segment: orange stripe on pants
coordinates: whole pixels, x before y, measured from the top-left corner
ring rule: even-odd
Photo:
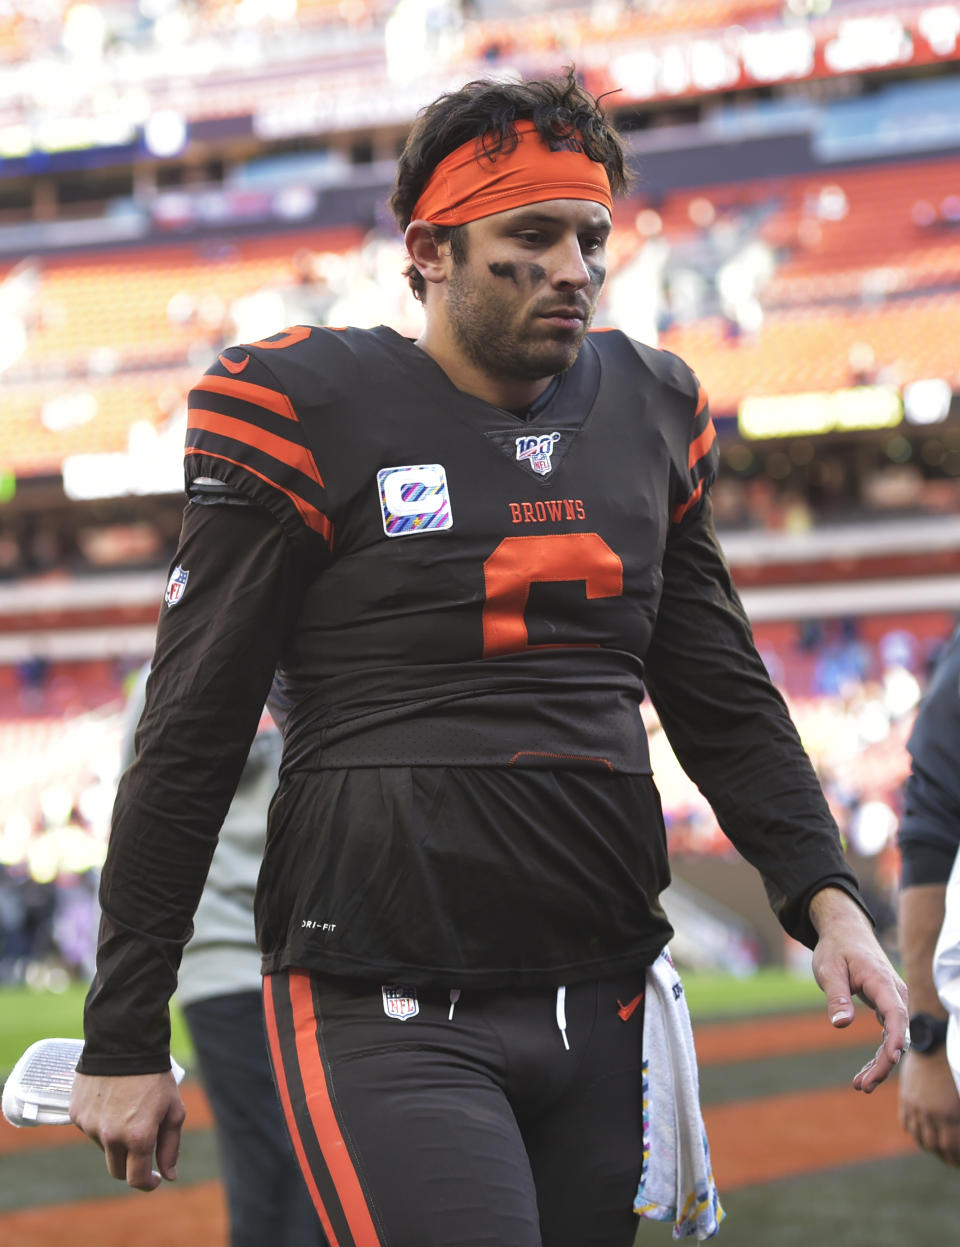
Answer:
[[[265,1024],[279,1096],[293,1148],[311,1198],[331,1247],[342,1247],[331,1226],[303,1147],[289,1092],[277,1027],[273,996],[274,991],[271,976],[264,976],[263,989],[265,1005]]]
[[[382,1247],[331,1102],[326,1075],[316,1040],[316,1020],[309,972],[291,970],[287,975],[292,1010],[297,1058],[311,1124],[332,1181],[336,1189],[355,1247]],[[288,1090],[285,1085],[284,1108],[289,1124],[294,1118]],[[292,1131],[298,1144],[297,1156],[303,1167],[306,1159],[297,1128]],[[278,1054],[280,1049],[274,1014],[270,1042]],[[323,1208],[314,1182],[310,1181],[311,1194],[318,1209]],[[327,1218],[320,1214],[333,1247],[340,1247],[327,1225]],[[269,1012],[273,1015],[272,1003]]]

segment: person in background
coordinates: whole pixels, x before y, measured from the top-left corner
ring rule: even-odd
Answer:
[[[934,978],[934,956],[944,920],[947,886],[960,846],[960,624],[939,658],[921,703],[907,746],[911,759],[911,771],[905,784],[903,813],[898,834],[902,863],[901,889],[899,901],[899,934],[903,973],[909,989],[911,1047],[902,1064],[899,1085],[900,1121],[919,1146],[950,1165],[960,1166],[960,1095],[952,1077],[945,1046],[948,1012],[939,997]]]
[[[279,729],[266,718],[253,740],[213,856],[193,925],[193,934],[184,949],[178,975],[177,998],[186,1021],[213,1116],[229,1223],[229,1247],[329,1247],[308,1192],[288,1138],[270,1067],[264,1026],[260,958],[255,938],[253,901],[265,840],[269,804],[276,787],[282,744]],[[135,676],[124,713],[121,766],[123,771],[135,761],[135,731],[143,710],[148,664]]]

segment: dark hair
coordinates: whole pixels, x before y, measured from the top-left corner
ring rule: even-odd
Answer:
[[[605,116],[598,101],[581,87],[571,66],[561,78],[520,82],[473,80],[456,92],[444,93],[421,111],[411,130],[398,163],[394,188],[389,202],[401,231],[410,223],[415,205],[435,168],[449,154],[474,137],[487,155],[514,148],[518,142],[512,124],[519,120],[532,120],[544,141],[579,134],[586,155],[605,166],[613,195],[623,193],[629,182],[621,137]],[[465,239],[459,233],[463,227],[436,227],[437,242],[452,241],[454,259],[465,254]],[[414,295],[422,300],[426,282],[412,263],[405,272]]]

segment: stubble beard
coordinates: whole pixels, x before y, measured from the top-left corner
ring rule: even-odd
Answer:
[[[526,381],[540,380],[567,371],[579,355],[592,315],[588,316],[577,333],[522,339],[523,326],[514,324],[514,315],[506,303],[479,289],[475,281],[461,268],[448,287],[447,300],[448,318],[459,344],[473,364],[492,377]]]

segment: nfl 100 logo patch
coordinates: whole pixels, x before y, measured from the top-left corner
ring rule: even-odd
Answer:
[[[519,462],[527,461],[533,471],[539,475],[548,475],[552,470],[552,454],[555,446],[562,436],[558,431],[547,434],[521,436],[516,438],[516,457]]]
[[[452,514],[445,470],[441,464],[401,466],[381,469],[377,476],[384,531],[388,537],[394,537],[447,530],[452,527]]]
[[[406,1020],[417,1015],[419,1011],[419,1006],[416,989],[400,986],[382,986],[382,996],[384,1012],[389,1017],[399,1020]]]
[[[189,571],[178,564],[173,570],[168,581],[164,597],[166,605],[170,607],[180,601],[185,591],[189,575]]]

